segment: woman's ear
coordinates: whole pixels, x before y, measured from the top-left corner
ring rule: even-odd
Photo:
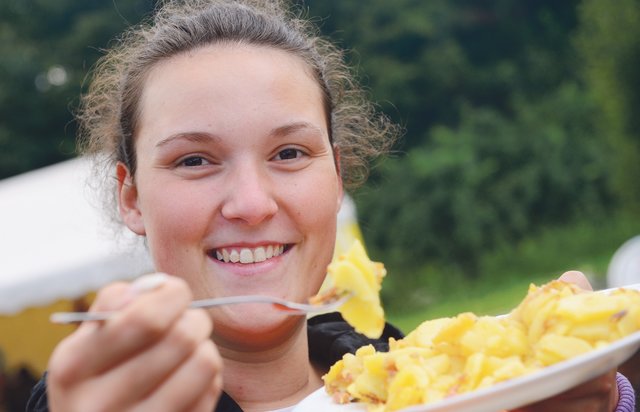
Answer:
[[[116,171],[118,183],[118,190],[117,197],[120,216],[127,227],[135,233],[142,236],[146,235],[142,215],[138,206],[138,197],[137,188],[133,181],[133,178],[127,166],[119,161],[116,166]]]

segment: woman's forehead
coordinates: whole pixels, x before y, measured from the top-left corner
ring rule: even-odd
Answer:
[[[220,127],[232,128],[235,122],[249,122],[271,116],[275,122],[305,121],[326,129],[326,116],[320,86],[306,68],[306,64],[294,55],[277,49],[244,45],[215,45],[174,56],[155,67],[149,74],[140,100],[140,126],[144,128],[150,126],[166,131],[174,126],[193,122],[200,128],[205,128],[208,121],[215,120]]]
[[[252,75],[258,74],[258,70],[268,68],[283,70],[298,71],[305,74],[314,82],[318,82],[313,70],[303,58],[291,52],[269,46],[250,44],[238,42],[223,42],[198,47],[164,58],[153,65],[148,72],[147,79],[154,77],[159,73],[173,72],[186,73],[199,70],[204,67],[218,74],[225,70],[232,74],[238,75],[246,72],[245,69],[249,69]]]
[[[250,87],[282,87],[280,83],[284,77],[289,87],[315,88],[322,96],[322,90],[312,70],[302,59],[291,53],[274,48],[242,44],[221,44],[202,47],[169,57],[159,62],[150,69],[143,85],[142,96],[155,94],[156,89],[160,90],[173,87],[172,93],[183,94],[189,92],[196,94],[203,87],[215,88],[219,90],[234,93],[250,92]],[[191,90],[186,86],[192,86]]]

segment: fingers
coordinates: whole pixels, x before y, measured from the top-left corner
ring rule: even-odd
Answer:
[[[617,404],[617,396],[616,371],[614,370],[603,375],[549,399],[548,399],[510,412],[538,412],[551,411],[584,412],[590,411],[597,412],[609,412],[614,410]]]
[[[119,284],[107,287],[98,296],[92,310],[110,310],[126,300],[130,302],[116,313],[113,318],[103,322],[85,322],[65,343],[63,353],[55,353],[50,366],[52,373],[60,373],[59,379],[63,381],[69,372],[75,380],[83,376],[90,376],[112,367],[141,351],[160,340],[186,309],[191,299],[191,294],[185,282],[176,278],[168,278],[165,283],[151,292],[143,293],[132,299],[130,286]],[[66,367],[58,367],[55,361],[59,361]]]
[[[219,354],[213,342],[207,341],[200,345],[196,351],[175,371],[146,399],[135,409],[140,411],[159,410],[183,411],[200,410],[212,411],[221,391],[221,380],[222,362]]]
[[[591,285],[587,278],[582,272],[576,271],[567,271],[560,276],[559,280],[575,284],[581,288],[587,290],[593,290]]]
[[[74,382],[79,378],[78,374],[84,369],[85,360],[90,350],[95,350],[95,340],[94,335],[97,329],[101,326],[99,322],[83,322],[74,333],[68,336],[57,345],[51,356],[48,366],[50,380],[57,382],[63,385],[69,382]],[[115,310],[124,305],[126,297],[130,292],[131,285],[121,282],[110,285],[100,290],[92,306],[92,310]],[[93,344],[93,346],[87,346]]]
[[[117,393],[123,393],[122,402],[126,404],[138,402],[162,385],[164,381],[196,352],[201,344],[208,341],[212,329],[209,315],[203,310],[189,310],[178,320],[164,338],[155,345],[139,354],[127,360],[99,379],[98,385],[105,388],[110,388]],[[141,370],[145,379],[141,379]]]
[[[557,396],[560,399],[575,399],[587,396],[594,396],[600,398],[607,398],[616,387],[616,370],[612,370],[601,376],[587,382]]]
[[[52,410],[79,411],[91,406],[99,405],[105,410],[130,410],[146,404],[145,410],[212,410],[219,396],[222,384],[222,361],[210,338],[212,327],[210,316],[204,311],[188,309],[191,294],[185,282],[177,278],[170,277],[148,290],[138,284],[129,285],[120,283],[109,286],[100,292],[91,311],[118,311],[113,317],[106,321],[85,323],[56,348],[49,364],[49,392]]]
[[[175,322],[183,315],[191,300],[191,293],[185,282],[173,277],[152,293],[142,294],[120,311],[111,319],[95,332],[94,339],[109,347],[107,353],[94,360],[94,368],[98,370],[106,365],[110,365],[122,361],[162,339]]]

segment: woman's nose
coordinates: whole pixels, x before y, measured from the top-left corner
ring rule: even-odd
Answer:
[[[222,207],[221,212],[224,218],[230,220],[241,220],[250,225],[256,225],[273,216],[278,211],[278,205],[274,197],[273,186],[265,172],[261,171],[257,168],[250,167],[241,169],[227,177],[225,184],[227,191],[226,198]]]

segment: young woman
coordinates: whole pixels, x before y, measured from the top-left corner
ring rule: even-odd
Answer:
[[[148,278],[136,283],[109,285],[99,293],[91,310],[118,310],[117,316],[104,322],[87,322],[55,349],[46,375],[35,389],[28,410],[77,411],[253,411],[288,410],[322,385],[321,376],[336,359],[370,341],[355,333],[335,314],[317,317],[287,316],[257,304],[224,307],[208,311],[187,309],[190,299],[251,294],[270,295],[303,302],[320,288],[334,248],[337,214],[345,187],[363,178],[367,159],[387,147],[396,130],[376,115],[353,83],[338,51],[278,2],[191,1],[164,4],[150,24],[135,28],[106,56],[97,69],[81,115],[86,150],[104,169],[107,192],[115,193],[120,218],[132,231],[145,238],[157,270],[170,275],[148,288]],[[618,395],[614,371],[567,394],[525,410],[616,410]],[[376,345],[382,349],[389,337],[401,334],[389,325]]]

